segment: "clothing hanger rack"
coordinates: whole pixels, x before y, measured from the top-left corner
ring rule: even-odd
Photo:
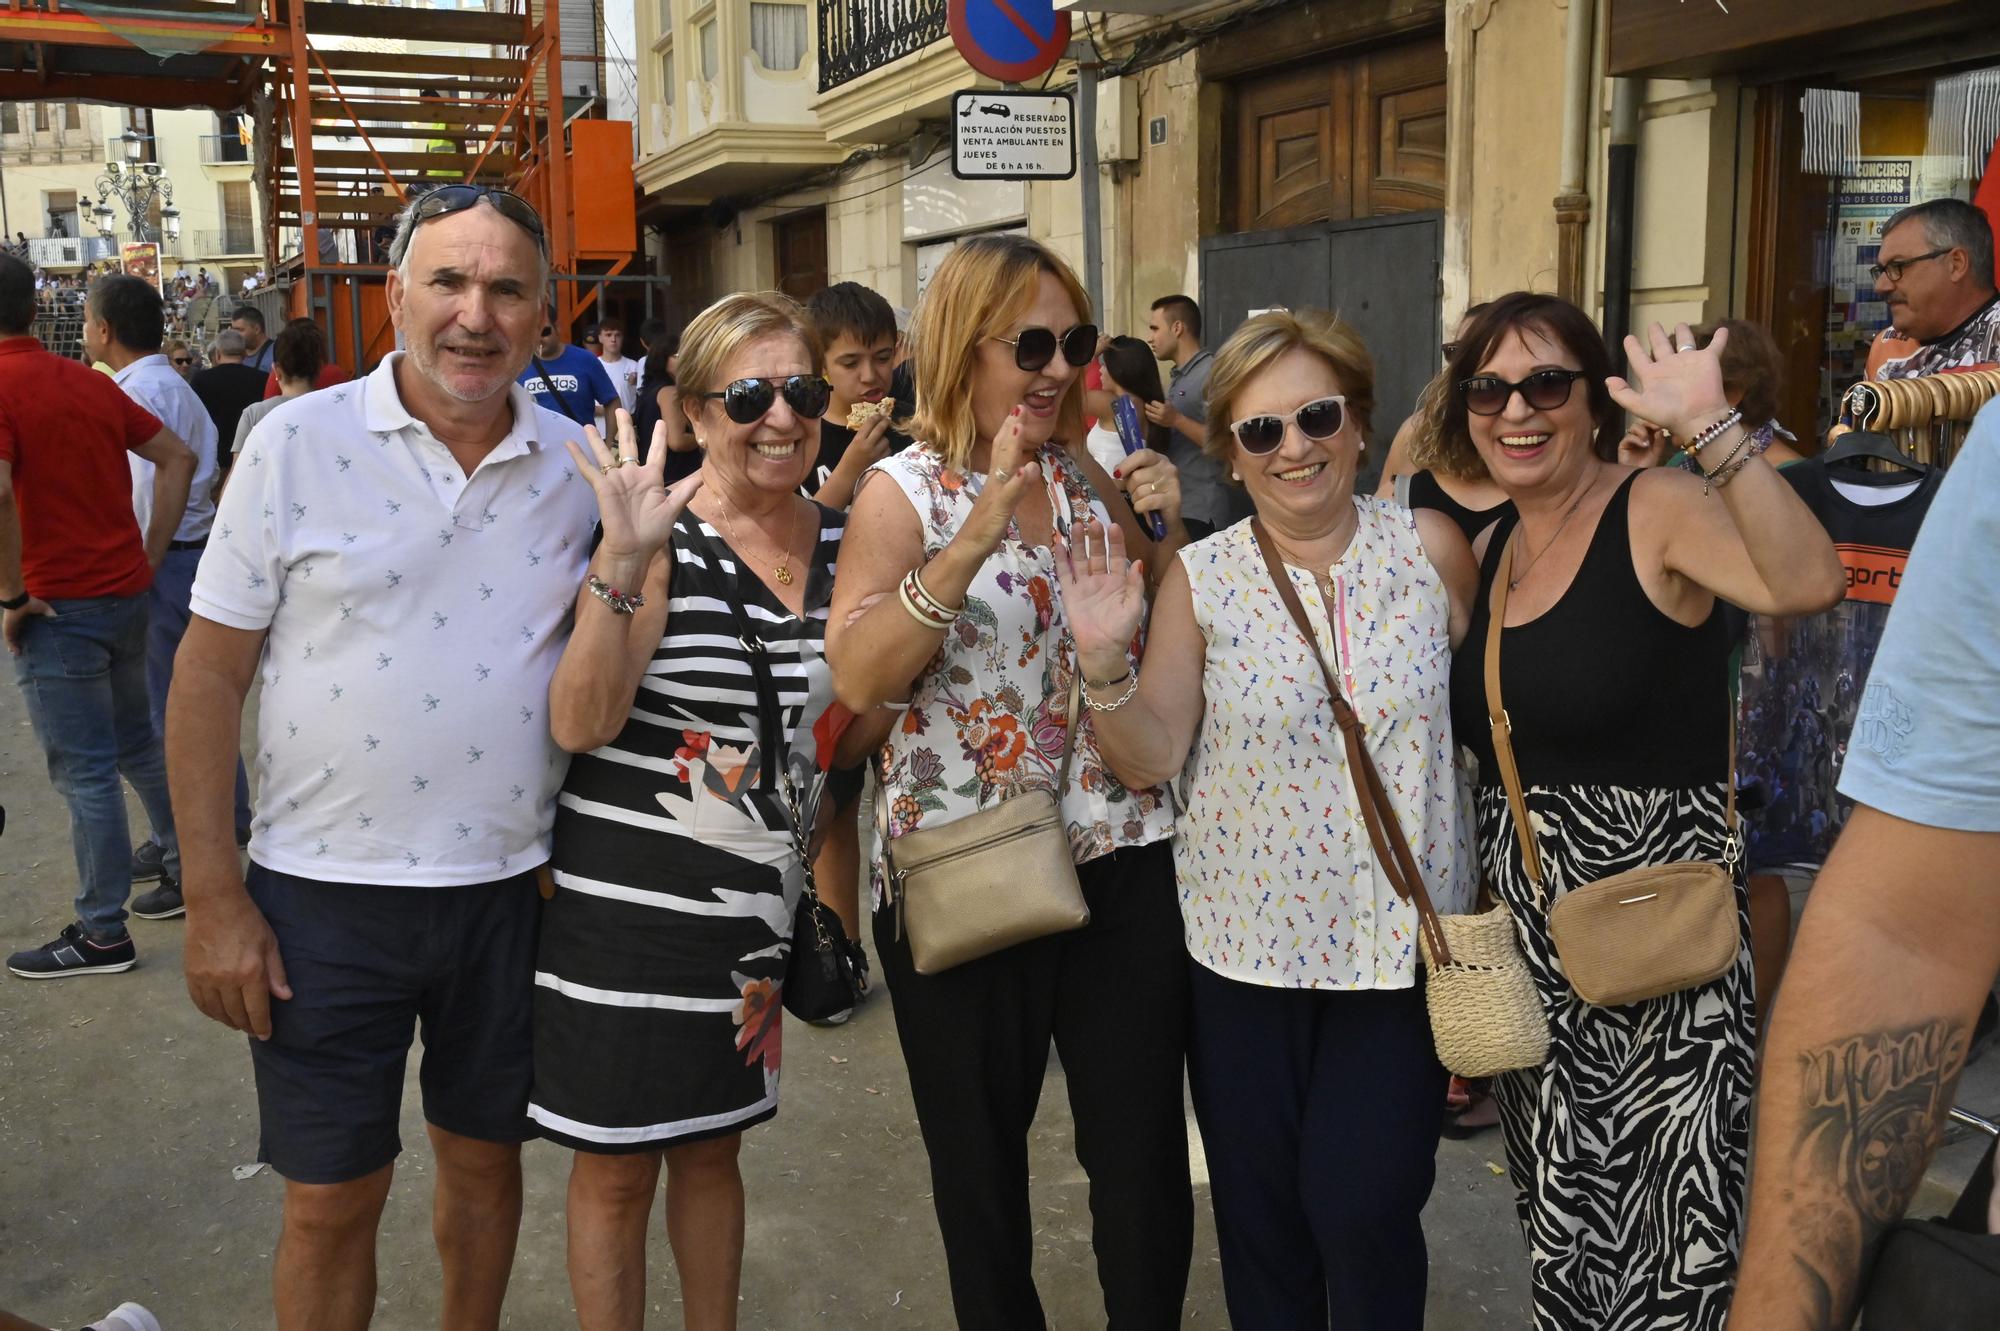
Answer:
[[[2000,394],[2000,366],[1953,371],[1904,379],[1858,382],[1848,391],[1846,405],[1855,428],[1893,435],[1913,460],[1928,466],[1947,466],[1962,446],[1970,422],[1982,406]]]

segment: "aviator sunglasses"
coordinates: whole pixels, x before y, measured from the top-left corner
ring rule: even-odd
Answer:
[[[483,198],[488,199],[498,212],[530,234],[545,256],[548,252],[546,234],[542,220],[532,205],[523,197],[503,188],[469,184],[453,184],[439,187],[423,195],[413,207],[410,232],[423,223],[472,208]]]
[[[1569,400],[1574,382],[1588,377],[1584,371],[1556,369],[1539,370],[1517,383],[1489,375],[1470,377],[1459,382],[1457,389],[1470,413],[1483,416],[1499,415],[1505,409],[1513,394],[1518,391],[1531,409],[1547,411],[1559,409]]]
[[[1082,368],[1095,357],[1098,331],[1095,325],[1086,323],[1077,325],[1059,336],[1050,328],[1038,326],[1023,328],[1015,338],[996,337],[992,339],[1014,347],[1016,366],[1025,372],[1038,372],[1052,362],[1059,348],[1065,361],[1074,368]]]
[[[733,381],[721,390],[700,394],[704,400],[720,400],[729,419],[740,425],[749,425],[759,420],[770,410],[778,396],[782,396],[795,415],[802,419],[817,419],[824,415],[830,398],[831,387],[827,380],[817,375],[794,375],[782,379],[748,378]]]
[[[1287,426],[1295,422],[1301,434],[1310,440],[1323,441],[1339,433],[1345,422],[1345,399],[1343,395],[1332,395],[1307,402],[1287,413],[1257,415],[1233,422],[1231,432],[1245,452],[1252,455],[1264,455],[1275,451],[1282,443]]]

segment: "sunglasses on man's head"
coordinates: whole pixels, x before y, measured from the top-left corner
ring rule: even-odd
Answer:
[[[1060,335],[1046,327],[1035,326],[1022,329],[1015,338],[997,337],[992,339],[1013,346],[1016,366],[1026,372],[1038,372],[1050,364],[1059,350],[1069,366],[1080,368],[1088,364],[1095,356],[1098,334],[1096,325],[1078,324]]]
[[[469,184],[455,184],[440,187],[422,196],[414,206],[411,231],[428,221],[472,208],[482,199],[487,199],[500,214],[519,226],[533,237],[544,256],[548,254],[546,234],[542,220],[532,205],[520,195],[499,187]]]
[[[1521,381],[1508,381],[1491,375],[1471,377],[1458,382],[1457,389],[1470,413],[1483,416],[1494,416],[1503,412],[1514,393],[1519,392],[1529,407],[1536,410],[1555,410],[1565,405],[1569,400],[1574,382],[1588,377],[1584,371],[1548,369],[1534,372]]]
[[[748,425],[762,419],[781,394],[795,415],[802,419],[816,419],[824,415],[830,398],[831,387],[827,380],[817,375],[796,375],[780,379],[748,378],[733,381],[721,390],[700,394],[704,400],[720,400],[729,419],[740,425]]]
[[[1344,395],[1333,395],[1306,402],[1289,413],[1257,415],[1233,422],[1231,432],[1245,452],[1252,455],[1266,455],[1278,449],[1283,441],[1287,426],[1295,422],[1301,434],[1310,440],[1323,441],[1339,433],[1345,422]]]

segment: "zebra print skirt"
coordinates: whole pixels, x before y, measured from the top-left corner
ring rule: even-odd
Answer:
[[[1477,816],[1482,866],[1519,923],[1523,948],[1551,1026],[1550,1052],[1544,1067],[1506,1075],[1495,1083],[1507,1154],[1530,1256],[1534,1326],[1540,1331],[1720,1331],[1726,1315],[1741,1240],[1753,1057],[1754,1020],[1746,893],[1738,882],[1738,908],[1745,942],[1733,970],[1706,986],[1610,1010],[1585,1003],[1569,986],[1524,871],[1504,793],[1496,787],[1478,791]],[[1720,859],[1725,827],[1722,787],[1689,790],[1576,786],[1529,789],[1526,800],[1542,831],[1539,848],[1552,900],[1572,888],[1630,868],[1688,859]]]

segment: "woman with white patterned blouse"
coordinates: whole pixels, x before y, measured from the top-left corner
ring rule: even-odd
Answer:
[[[922,400],[910,448],[874,464],[855,495],[834,594],[827,646],[836,691],[852,709],[910,700],[881,755],[880,794],[889,840],[961,819],[1019,792],[1056,787],[1076,657],[1055,588],[1055,540],[1089,519],[1119,526],[1137,549],[1168,552],[1185,538],[1173,464],[1143,449],[1119,467],[1136,509],[1165,517],[1169,544],[1155,547],[1110,476],[1083,449],[1080,370],[1096,352],[1087,294],[1061,259],[1025,236],[981,236],[962,241],[936,270],[917,312],[913,337]],[[958,1325],[966,1331],[1020,1331],[1045,1325],[1033,1278],[1034,1224],[1029,1205],[1027,1141],[1053,1044],[1059,1052],[1091,1200],[1093,1244],[1110,1327],[1179,1328],[1193,1226],[1182,1091],[1187,990],[1172,883],[1173,804],[1163,788],[1122,786],[1100,760],[1086,711],[1078,718],[1073,768],[1059,801],[1091,922],[1075,931],[1034,939],[935,974],[918,974],[892,909],[876,904],[875,934],[930,1167]],[[949,612],[918,620],[905,580]]]
[[[1190,1081],[1208,1159],[1229,1313],[1235,1326],[1417,1328],[1423,1323],[1427,1263],[1420,1214],[1432,1184],[1446,1077],[1432,1046],[1418,975],[1417,914],[1376,864],[1321,669],[1280,597],[1247,519],[1181,551],[1157,592],[1147,649],[1135,681],[1124,652],[1145,611],[1145,582],[1119,531],[1082,528],[1062,557],[1062,585],[1105,763],[1133,789],[1186,776],[1175,854],[1191,979]],[[1468,908],[1474,863],[1457,793],[1448,706],[1450,651],[1468,621],[1476,572],[1465,538],[1447,516],[1352,493],[1372,401],[1373,363],[1353,330],[1327,314],[1271,312],[1247,321],[1218,353],[1207,394],[1208,448],[1246,488],[1354,711],[1439,912]]]

